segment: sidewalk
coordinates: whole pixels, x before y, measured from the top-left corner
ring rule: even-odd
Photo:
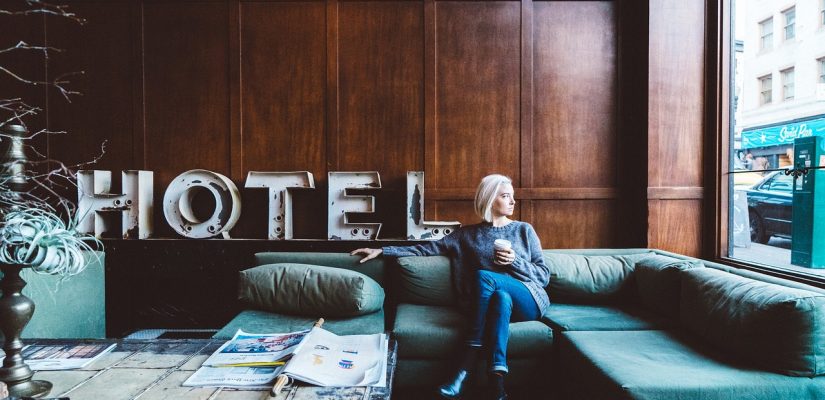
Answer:
[[[787,239],[772,237],[767,245],[752,242],[749,248],[741,247],[734,247],[731,256],[733,258],[760,264],[768,265],[814,275],[825,277],[825,269],[816,269],[797,266],[790,263],[791,257],[791,241]]]

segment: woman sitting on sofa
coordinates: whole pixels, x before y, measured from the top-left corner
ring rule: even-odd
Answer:
[[[440,240],[411,246],[390,246],[379,249],[365,248],[354,250],[351,255],[365,254],[362,263],[382,254],[395,257],[445,255],[451,259],[453,281],[456,286],[461,307],[471,322],[466,351],[458,371],[453,379],[438,388],[442,397],[457,398],[461,395],[468,372],[472,371],[487,327],[490,333],[488,346],[492,357],[490,365],[494,399],[506,399],[504,376],[508,371],[506,356],[510,322],[538,320],[550,302],[544,288],[549,283],[549,269],[544,263],[539,238],[530,224],[511,220],[515,203],[512,182],[507,176],[495,174],[483,177],[475,196],[475,212],[483,221],[477,224],[464,226]]]

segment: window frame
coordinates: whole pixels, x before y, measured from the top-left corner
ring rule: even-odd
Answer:
[[[758,22],[760,33],[760,52],[765,51],[769,51],[773,49],[773,36],[774,32],[773,25],[773,16],[771,16],[759,22]],[[770,32],[766,32],[765,27],[770,26]],[[765,24],[769,22],[769,25]]]
[[[790,101],[794,100],[795,96],[795,68],[793,66],[780,70],[780,79],[782,87],[781,100],[783,102]],[[788,76],[790,76],[790,80],[788,81]],[[788,92],[790,92],[790,96],[789,98]]]
[[[704,176],[706,184],[706,195],[703,202],[703,237],[702,254],[704,258],[737,268],[786,279],[825,289],[825,277],[793,270],[789,270],[732,258],[728,255],[729,243],[729,231],[731,195],[729,191],[731,164],[731,142],[733,130],[732,98],[735,88],[733,69],[734,44],[733,27],[733,0],[712,0],[707,2],[707,55],[705,67],[705,76],[707,87],[705,107],[706,137],[704,163]]]
[[[773,103],[773,99],[772,95],[773,89],[773,73],[769,73],[764,75],[756,77],[759,87],[759,107],[769,105]],[[765,85],[767,81],[767,91]]]
[[[820,16],[819,20],[820,24],[821,27],[825,27],[825,0],[820,0]]]
[[[795,6],[791,6],[781,12],[784,20],[783,31],[783,40],[787,41],[795,39],[795,33],[796,11]]]
[[[825,84],[825,56],[816,59],[817,63],[818,72],[818,76],[817,83],[821,84]],[[822,1],[825,2],[825,0]]]

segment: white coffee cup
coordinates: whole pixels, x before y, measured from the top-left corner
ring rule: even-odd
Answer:
[[[495,250],[509,250],[511,247],[511,242],[507,240],[503,239],[496,239],[494,242],[494,246]]]
[[[494,249],[497,251],[506,251],[511,249],[511,242],[507,240],[503,239],[496,239],[494,242]],[[494,261],[495,263],[500,265],[500,264],[494,256]]]

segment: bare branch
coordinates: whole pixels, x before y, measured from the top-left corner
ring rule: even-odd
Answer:
[[[52,15],[66,18],[74,21],[83,26],[87,21],[83,18],[79,17],[75,14],[66,10],[68,6],[64,5],[56,5],[44,2],[40,0],[27,0],[26,3],[31,7],[37,7],[19,11],[0,10],[0,15],[33,15],[37,14]]]
[[[0,49],[0,54],[10,52],[17,50],[34,50],[41,51],[47,58],[49,52],[62,52],[63,50],[58,48],[47,46],[34,46],[30,45],[23,41],[20,41],[17,45],[4,49]]]

